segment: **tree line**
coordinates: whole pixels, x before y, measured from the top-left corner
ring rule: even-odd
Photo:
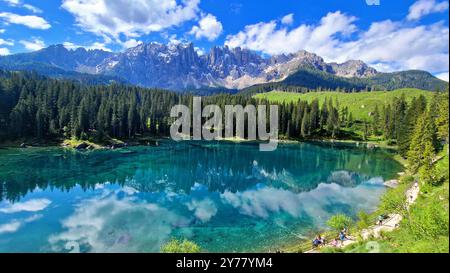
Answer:
[[[93,86],[79,84],[72,81],[50,79],[31,73],[3,72],[0,82],[0,118],[1,138],[6,139],[29,138],[47,139],[72,137],[80,139],[94,138],[101,141],[105,136],[122,139],[127,139],[142,135],[151,136],[168,136],[170,132],[170,126],[174,119],[170,117],[170,109],[178,103],[192,107],[192,94],[182,94],[156,89],[148,89],[139,87],[116,84]],[[292,138],[309,138],[315,136],[327,135],[334,137],[338,134],[340,125],[339,112],[331,100],[320,106],[317,100],[310,103],[302,101],[298,103],[280,104],[280,134]],[[269,101],[257,100],[248,95],[220,94],[203,98],[204,105],[215,104],[224,109],[225,105],[244,105],[269,104]]]
[[[152,89],[116,84],[91,86],[80,84],[73,81],[51,79],[31,73],[0,71],[0,139],[35,138],[41,139],[68,138],[86,139],[91,138],[98,142],[107,137],[128,139],[140,136],[169,136],[171,125],[174,119],[170,117],[170,109],[178,103],[192,107],[192,95],[171,92],[158,89]],[[430,140],[432,149],[437,150],[441,140],[448,141],[448,91],[441,93],[437,92],[429,103],[423,96],[414,98],[408,103],[405,97],[400,97],[384,105],[377,105],[367,120],[354,120],[353,115],[346,107],[341,107],[338,100],[327,99],[321,104],[317,99],[311,102],[301,101],[279,104],[279,136],[292,139],[333,138],[350,138],[355,136],[348,133],[359,130],[363,132],[363,140],[371,136],[385,139],[398,145],[399,153],[404,157],[409,157],[411,147],[425,147],[424,139]],[[268,101],[254,98],[249,94],[222,94],[204,97],[202,101],[204,105],[215,104],[224,109],[225,105],[249,105],[264,104],[269,105]],[[427,132],[432,135],[423,138],[415,137],[415,132]],[[417,151],[419,155],[424,151]]]

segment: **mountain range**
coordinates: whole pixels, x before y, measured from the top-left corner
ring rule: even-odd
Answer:
[[[360,90],[374,87],[388,90],[403,87],[412,87],[430,90],[447,88],[447,83],[436,78],[426,71],[405,71],[393,73],[381,73],[359,60],[350,60],[344,63],[327,63],[321,56],[302,50],[296,53],[263,57],[259,53],[247,49],[223,47],[214,47],[206,54],[199,54],[192,43],[164,44],[153,42],[144,44],[116,53],[99,50],[87,50],[83,48],[68,49],[62,45],[53,45],[35,52],[18,54],[0,57],[0,68],[10,70],[32,70],[48,76],[88,80],[90,82],[106,83],[112,80],[141,86],[162,88],[179,91],[188,90],[227,90],[238,90],[273,84],[303,87],[311,89],[320,88],[339,88]]]

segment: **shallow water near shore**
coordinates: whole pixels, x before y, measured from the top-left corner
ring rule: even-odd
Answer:
[[[178,142],[162,141],[158,147],[131,147],[124,149],[77,152],[56,147],[20,149],[16,148],[0,149],[0,252],[158,252],[162,244],[173,238],[186,238],[195,242],[208,252],[248,252],[271,251],[297,240],[310,238],[313,231],[323,227],[330,216],[337,213],[355,215],[359,210],[374,211],[385,189],[383,182],[396,176],[403,167],[384,151],[301,143],[281,144],[275,152],[260,152],[258,143]]]

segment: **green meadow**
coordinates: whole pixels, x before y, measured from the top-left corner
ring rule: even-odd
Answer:
[[[272,102],[285,103],[298,102],[296,101],[303,100],[309,103],[318,98],[320,105],[326,100],[332,99],[334,102],[338,102],[340,108],[348,107],[349,112],[353,114],[354,119],[359,120],[363,120],[369,118],[369,113],[374,111],[376,104],[380,109],[389,102],[392,102],[395,97],[405,96],[407,102],[410,102],[414,97],[425,96],[429,102],[434,93],[418,89],[405,88],[392,91],[378,91],[353,93],[327,92],[294,93],[290,92],[274,91],[266,93],[261,93],[254,96],[255,98],[262,99],[266,99]]]

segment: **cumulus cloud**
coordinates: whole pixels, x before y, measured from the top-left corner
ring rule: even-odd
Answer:
[[[20,227],[21,226],[21,222],[17,221],[18,220],[14,220],[10,222],[5,224],[0,225],[0,234],[7,233],[13,233],[17,231]]]
[[[66,49],[70,50],[74,50],[78,48],[83,47],[75,44],[76,43],[68,42],[64,42],[63,45]],[[102,187],[102,185],[99,185],[98,187]],[[96,188],[97,190],[97,186],[97,185],[96,184]]]
[[[407,17],[408,20],[418,20],[427,15],[434,13],[444,12],[444,11],[448,10],[449,5],[448,1],[437,2],[436,0],[420,0],[416,2],[409,8],[409,13]]]
[[[18,203],[8,204],[5,206],[0,207],[0,212],[9,214],[13,213],[24,212],[35,212],[43,210],[48,207],[51,203],[51,201],[47,199],[32,199],[27,201]]]
[[[73,14],[78,25],[86,31],[91,32],[97,35],[119,40],[120,34],[133,38],[156,31],[161,31],[170,27],[177,26],[182,23],[196,18],[198,13],[200,0],[186,0],[179,2],[175,0],[168,0],[164,1],[156,0],[63,0],[62,4],[62,8]]]
[[[281,23],[285,25],[292,25],[294,22],[294,14],[290,13],[292,14],[289,14],[285,16],[281,19]]]
[[[321,183],[315,190],[307,192],[296,193],[288,190],[269,187],[262,187],[234,193],[227,191],[220,195],[223,202],[239,210],[240,213],[248,216],[255,217],[267,218],[273,213],[287,213],[294,217],[306,216],[311,217],[319,223],[323,223],[336,212],[330,211],[330,207],[351,208],[351,213],[355,213],[361,210],[367,210],[376,206],[380,194],[384,191],[383,180],[380,178],[374,178],[354,188],[344,187],[334,183],[328,184]]]
[[[194,215],[201,221],[205,223],[209,221],[217,212],[217,208],[214,202],[209,198],[205,198],[201,200],[194,199],[192,200],[186,204],[189,210],[194,211]]]
[[[90,252],[158,252],[161,246],[170,236],[172,229],[180,225],[187,225],[187,220],[180,216],[166,209],[154,204],[144,203],[136,203],[130,198],[126,198],[120,199],[113,195],[100,200],[95,199],[83,201],[71,216],[62,221],[64,231],[49,238],[49,241],[54,251],[78,251],[82,245]]]
[[[449,29],[443,22],[427,25],[412,26],[404,23],[388,20],[372,23],[367,30],[358,29],[354,23],[358,18],[337,11],[328,14],[321,19],[319,24],[315,25],[302,24],[290,30],[278,21],[263,22],[246,26],[244,30],[236,34],[228,36],[225,44],[231,47],[243,47],[269,54],[293,53],[302,49],[313,52],[321,56],[328,62],[344,62],[351,59],[359,59],[373,66],[381,71],[387,71],[413,69],[421,69],[436,73],[447,72],[449,64],[448,57]]]
[[[0,14],[0,18],[4,20],[7,23],[22,25],[34,29],[38,29],[45,30],[51,28],[51,25],[43,18],[38,16],[32,15],[24,15],[24,16],[8,12],[1,12]]]
[[[7,233],[13,233],[17,231],[23,226],[27,223],[29,223],[37,220],[41,218],[43,216],[41,215],[34,215],[24,219],[18,219],[20,220],[15,219],[5,224],[1,224],[0,227],[0,234]]]
[[[321,19],[320,24],[316,26],[312,25],[301,25],[290,31],[285,27],[280,25],[278,21],[274,20],[266,23],[262,22],[255,24],[246,26],[244,30],[234,35],[229,35],[225,44],[231,47],[236,47],[240,46],[270,54],[274,54],[289,53],[308,48],[315,49],[314,52],[328,50],[339,42],[333,36],[337,34],[348,35],[355,31],[356,27],[353,23],[356,19],[355,17],[346,15],[337,10],[337,12],[329,13]]]
[[[141,44],[142,44],[142,42],[135,39],[130,39],[122,43],[122,47],[126,49],[135,47]]]
[[[194,49],[199,56],[205,55],[206,54],[206,50],[203,48],[198,47],[194,47]]]
[[[13,6],[17,6],[19,5],[21,1],[19,0],[3,0],[4,3],[5,1],[8,5]]]
[[[440,79],[445,81],[449,82],[449,72],[443,72],[445,73],[440,73],[436,75],[435,76]]]
[[[10,52],[8,48],[0,48],[0,56],[9,55],[10,55]]]
[[[205,38],[210,41],[212,41],[218,38],[222,32],[223,28],[222,23],[218,21],[216,17],[210,14],[206,14],[208,15],[203,16],[201,20],[199,22],[198,26],[195,26],[191,29],[190,34],[195,36],[198,39]]]
[[[40,9],[36,7],[29,4],[24,4],[22,7],[34,13],[41,13],[44,12]]]
[[[95,49],[111,52],[112,50],[107,47],[105,43],[98,42],[94,42],[92,45],[85,47],[86,49],[91,50],[95,50]]]
[[[16,7],[21,7],[26,9],[34,13],[43,13],[41,12],[43,11],[38,8],[29,4],[22,3],[24,2],[20,0],[3,0],[3,2],[6,2],[9,6]]]
[[[45,47],[46,46],[44,41],[38,38],[33,38],[33,39],[29,41],[23,40],[19,41],[26,49],[32,51],[36,51],[41,49]]]
[[[287,212],[293,216],[296,217],[300,215],[301,211],[300,201],[297,195],[287,190],[265,187],[261,189],[249,190],[242,192],[234,193],[227,191],[222,194],[222,200],[234,207],[239,209],[242,214],[257,217],[267,218],[270,213],[276,213],[282,211]]]
[[[112,52],[112,50],[108,48],[106,44],[105,43],[97,42],[94,43],[90,45],[80,45],[70,42],[64,42],[63,45],[66,48],[70,50],[74,50],[81,47],[86,49],[87,50],[94,50],[96,49],[105,51],[110,52]]]
[[[12,40],[5,40],[1,38],[0,39],[0,46],[12,46],[14,45],[14,41]]]

